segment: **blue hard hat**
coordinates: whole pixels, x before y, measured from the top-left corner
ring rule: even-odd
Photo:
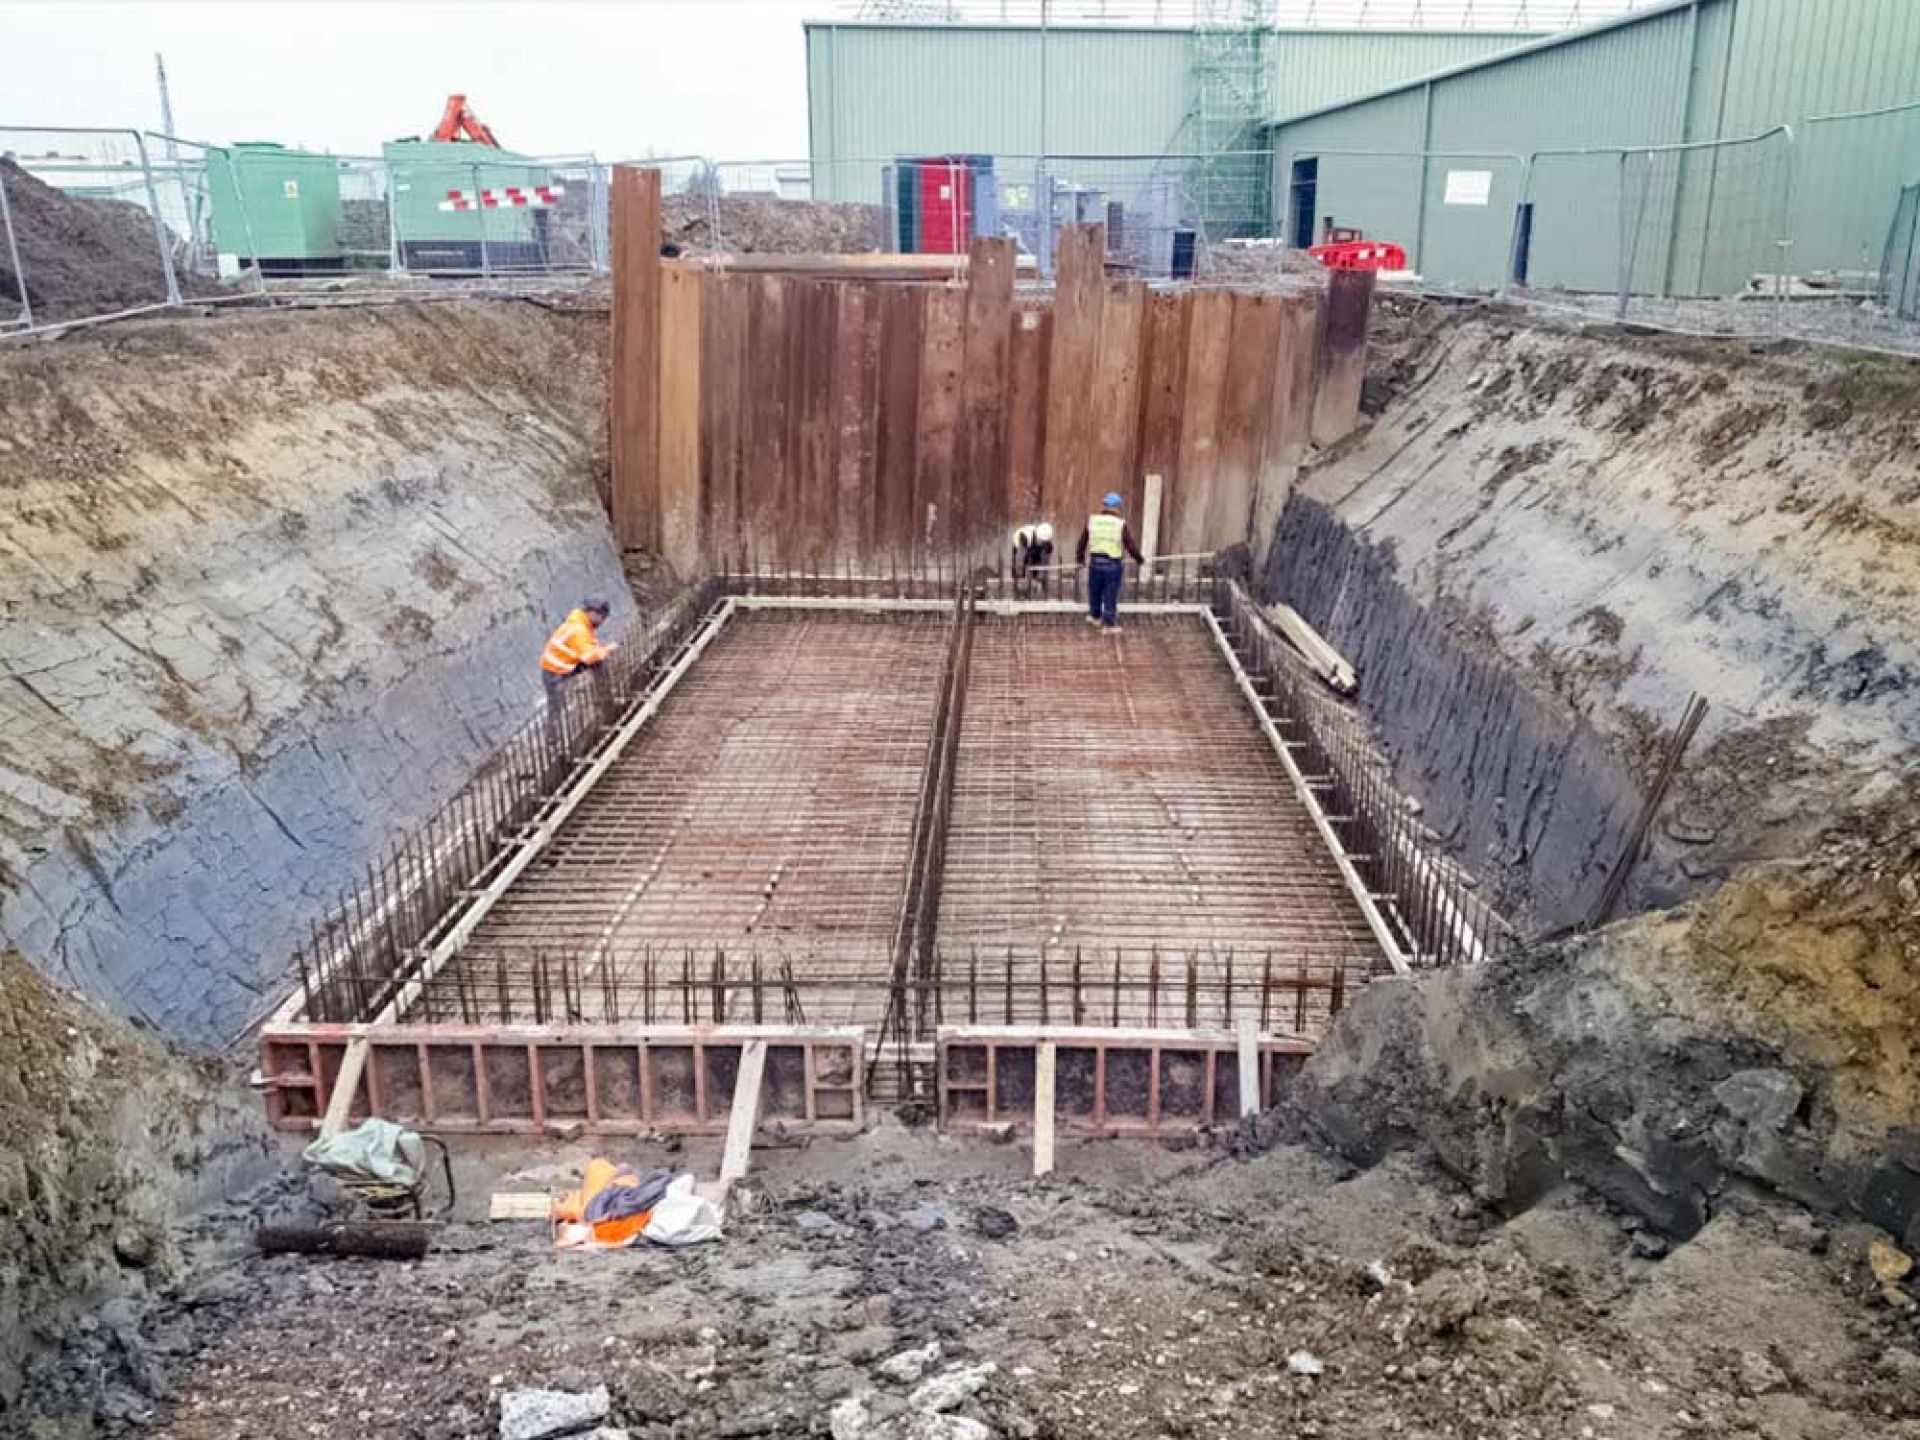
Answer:
[[[1103,507],[1113,509],[1120,509],[1123,505],[1123,498],[1118,492],[1108,492],[1103,499]]]

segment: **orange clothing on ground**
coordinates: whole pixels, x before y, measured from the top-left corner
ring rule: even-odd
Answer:
[[[652,1217],[651,1210],[587,1225],[583,1222],[587,1208],[598,1193],[612,1185],[638,1185],[639,1177],[631,1171],[623,1171],[604,1158],[593,1158],[584,1171],[582,1189],[564,1195],[553,1206],[553,1217],[564,1224],[589,1231],[591,1235],[563,1233],[560,1243],[567,1248],[617,1248],[630,1244],[639,1237]]]
[[[599,644],[594,625],[584,610],[576,608],[554,632],[547,643],[540,660],[541,669],[556,675],[569,675],[582,666],[596,664],[612,653],[610,648]]]

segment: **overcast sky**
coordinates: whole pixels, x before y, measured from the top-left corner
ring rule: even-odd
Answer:
[[[153,53],[165,54],[177,130],[185,137],[216,141],[267,139],[347,153],[377,153],[382,140],[430,131],[449,93],[463,92],[506,147],[535,155],[592,152],[604,158],[689,152],[733,158],[792,158],[807,154],[802,17],[835,15],[837,0],[457,0],[183,3],[83,0],[0,0],[0,125],[52,124],[160,128]]]
[[[604,159],[692,153],[719,159],[800,159],[808,153],[802,18],[846,18],[857,8],[847,0],[224,0],[0,0],[0,123],[160,128],[153,54],[165,54],[178,133],[213,142],[260,139],[353,154],[376,154],[381,141],[431,130],[449,93],[464,92],[505,147],[534,155],[594,153]],[[1428,23],[1504,23],[1521,14],[1589,19],[1649,0],[1280,0],[1274,11],[1285,23],[1339,23],[1369,16],[1375,23],[1419,15]],[[1105,12],[1110,19],[1171,18],[1203,0],[1051,0],[1054,15]],[[969,16],[1034,21],[1040,0],[962,0]],[[29,149],[20,137],[0,134],[0,148]]]

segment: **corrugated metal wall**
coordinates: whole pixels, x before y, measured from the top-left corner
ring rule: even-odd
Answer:
[[[1526,193],[1533,206],[1528,278],[1535,285],[1611,291],[1626,257],[1635,291],[1724,294],[1782,263],[1776,243],[1785,227],[1793,242],[1787,263],[1795,270],[1873,267],[1901,186],[1920,175],[1920,110],[1835,124],[1804,125],[1809,115],[1920,100],[1920,2],[1898,0],[1695,0],[1552,45],[1274,128],[1276,204],[1285,204],[1294,161],[1302,155],[1350,149],[1528,154],[1577,147],[1664,145],[1753,135],[1787,122],[1796,140],[1640,157],[1541,155]],[[1497,285],[1507,269],[1522,167],[1512,159],[1379,160],[1320,155],[1316,216],[1407,244],[1412,260],[1429,278],[1478,286]],[[1468,169],[1491,172],[1486,205],[1447,205],[1447,172]]]
[[[1537,32],[1456,32],[1316,29],[1275,31],[1268,39],[1269,89],[1274,117],[1297,114],[1377,90],[1433,71],[1489,56],[1537,37]]]
[[[880,158],[965,152],[1027,157],[1041,149],[1041,31],[1030,27],[874,25],[819,23],[806,26],[810,144],[816,197],[878,202]],[[1192,34],[1184,29],[1050,29],[1046,35],[1046,146],[1053,154],[1158,155],[1192,150],[1188,123],[1194,100]],[[1291,113],[1512,46],[1529,37],[1499,32],[1322,31],[1274,31],[1266,40],[1270,100],[1275,114]]]

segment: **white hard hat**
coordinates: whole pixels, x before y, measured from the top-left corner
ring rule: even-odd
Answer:
[[[1053,529],[1050,523],[1042,522],[1036,527],[1035,534],[1036,540],[1041,543],[1051,543],[1053,539]]]

